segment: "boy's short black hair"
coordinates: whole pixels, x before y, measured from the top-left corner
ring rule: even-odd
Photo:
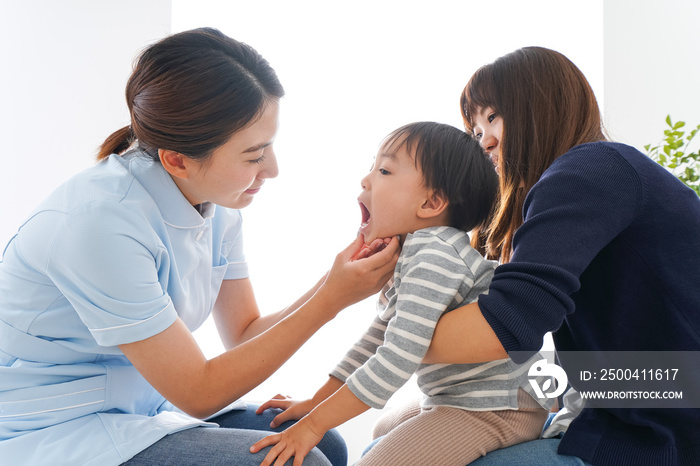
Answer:
[[[414,155],[416,167],[421,169],[426,186],[437,191],[447,198],[450,226],[469,232],[476,227],[487,225],[498,195],[498,177],[493,164],[478,142],[469,134],[453,126],[434,122],[416,122],[404,126],[394,131],[385,139],[383,146],[389,151],[405,147],[408,153]]]

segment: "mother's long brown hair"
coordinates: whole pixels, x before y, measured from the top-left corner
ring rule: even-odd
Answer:
[[[474,118],[479,110],[489,107],[503,119],[503,133],[500,139],[500,163],[498,169],[500,181],[500,200],[488,228],[473,235],[473,243],[490,257],[499,259],[504,263],[509,262],[513,251],[512,242],[514,233],[523,224],[522,211],[525,198],[529,191],[555,159],[578,144],[606,140],[599,107],[590,85],[580,70],[561,53],[541,47],[527,47],[512,52],[481,68],[471,77],[461,96],[461,110],[466,130],[473,132]]]
[[[194,159],[205,159],[236,132],[252,122],[258,117],[268,101],[280,98],[285,94],[275,72],[266,60],[251,47],[235,40],[212,28],[200,28],[171,35],[148,47],[139,57],[126,87],[126,98],[132,124],[117,131],[104,140],[97,158],[101,160],[114,153],[121,154],[135,142],[153,158],[158,159],[157,149],[173,150]]]

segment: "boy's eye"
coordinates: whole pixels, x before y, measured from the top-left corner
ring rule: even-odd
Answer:
[[[474,136],[476,140],[480,140],[482,137],[482,133],[474,133]]]
[[[391,173],[388,170],[381,168],[379,169],[378,170],[381,175],[388,175]]]
[[[488,115],[488,122],[491,123],[492,123],[496,116],[496,114],[495,113]]]

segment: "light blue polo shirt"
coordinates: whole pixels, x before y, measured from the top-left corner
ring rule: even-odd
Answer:
[[[122,463],[167,434],[206,423],[179,412],[145,381],[116,346],[148,338],[168,328],[179,316],[192,332],[208,318],[223,280],[244,278],[249,275],[243,252],[240,212],[205,203],[199,211],[189,204],[164,168],[136,150],[122,157],[114,155],[72,178],[55,191],[29,218],[6,247],[0,267],[0,463],[18,465],[106,465]]]

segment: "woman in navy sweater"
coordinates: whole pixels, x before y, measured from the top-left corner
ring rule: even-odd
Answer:
[[[515,51],[478,70],[467,84],[460,102],[466,128],[475,135],[492,158],[500,177],[501,200],[489,228],[471,238],[488,256],[501,260],[488,293],[475,302],[445,315],[439,323],[426,362],[461,363],[487,361],[507,356],[520,360],[541,347],[544,334],[551,331],[558,352],[583,352],[594,355],[604,364],[614,364],[616,351],[679,351],[700,353],[700,216],[700,198],[669,173],[633,147],[606,140],[596,99],[582,72],[562,54],[544,48],[530,47]],[[676,407],[662,409],[643,403],[599,405],[588,400],[561,440],[538,440],[492,453],[475,462],[480,465],[511,464],[676,465],[700,465],[700,408],[690,400],[679,401]],[[696,375],[682,368],[686,398],[700,390]],[[579,373],[562,359],[572,387],[581,389]]]

